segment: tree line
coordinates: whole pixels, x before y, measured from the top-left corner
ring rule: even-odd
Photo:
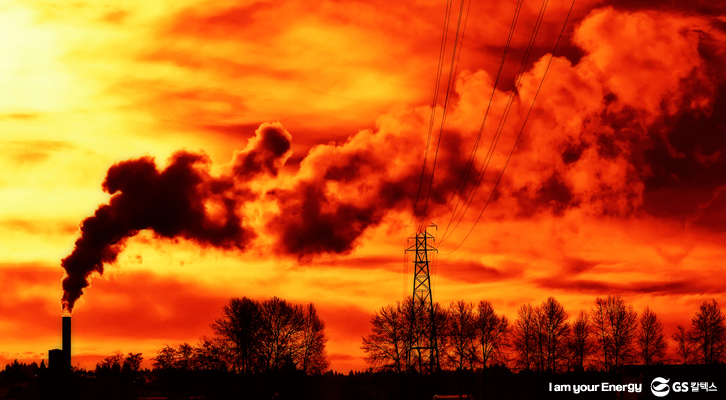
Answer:
[[[596,298],[594,305],[587,311],[581,311],[572,322],[563,305],[551,296],[535,307],[528,303],[521,306],[514,321],[510,321],[505,315],[497,314],[490,301],[481,301],[477,304],[463,301],[453,302],[446,308],[435,302],[433,310],[439,355],[439,368],[446,370],[474,369],[498,365],[516,370],[557,373],[580,370],[616,371],[622,366],[637,364],[647,365],[677,363],[713,364],[726,361],[726,319],[716,301],[704,301],[692,318],[690,328],[679,327],[672,337],[676,343],[675,358],[668,355],[668,342],[661,321],[651,307],[645,307],[639,315],[634,308],[618,295],[610,295],[604,298]],[[374,370],[400,372],[427,372],[417,351],[411,351],[413,332],[429,316],[417,314],[413,299],[409,296],[406,300],[385,306],[371,316],[372,332],[363,337],[361,347],[366,355],[365,360]]]
[[[182,343],[175,346],[165,344],[151,359],[153,369],[142,369],[143,353],[116,353],[103,359],[92,371],[79,368],[46,367],[45,363],[26,365],[15,361],[0,372],[0,394],[8,384],[14,398],[125,399],[148,397],[175,399],[201,398],[210,399],[245,398],[274,399],[309,399],[318,397],[323,377],[329,366],[326,348],[325,324],[318,314],[314,304],[300,305],[275,297],[262,301],[244,298],[231,298],[210,326],[213,334],[209,337],[202,337],[197,344]],[[340,376],[327,374],[326,379],[340,381]]]
[[[244,297],[231,299],[223,308],[222,315],[211,324],[214,334],[211,338],[203,337],[196,347],[184,342],[176,347],[167,345],[158,351],[156,357],[152,358],[154,369],[213,370],[220,369],[243,373],[256,373],[271,372],[287,369],[299,370],[307,374],[319,374],[327,370],[329,364],[325,347],[327,339],[324,332],[325,324],[319,317],[315,306],[311,303],[306,306],[292,304],[276,297],[261,302]]]
[[[196,346],[184,342],[175,347],[167,345],[157,351],[157,355],[151,358],[157,381],[167,396],[182,397],[193,395],[215,398],[242,391],[260,398],[279,396],[282,390],[294,390],[304,391],[310,386],[308,377],[318,376],[327,370],[329,363],[327,359],[325,325],[318,315],[314,304],[298,305],[276,297],[263,301],[244,298],[233,298],[223,307],[221,315],[211,325],[213,337],[202,337]],[[288,388],[283,389],[283,382],[287,382]]]

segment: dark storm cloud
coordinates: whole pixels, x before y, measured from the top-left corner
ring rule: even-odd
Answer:
[[[722,84],[710,115],[695,113],[683,113],[670,123],[671,128],[665,137],[652,134],[653,146],[644,153],[643,157],[650,174],[644,181],[645,187],[643,209],[654,216],[674,218],[684,220],[696,217],[699,225],[718,230],[723,230],[726,219],[716,208],[723,205],[717,190],[726,183],[726,85]],[[711,218],[703,218],[700,209],[706,207]]]
[[[619,10],[635,11],[652,10],[685,12],[702,15],[718,16],[726,14],[726,4],[720,1],[704,0],[692,0],[688,1],[674,0],[604,0],[598,5],[605,6],[609,5]]]
[[[576,205],[573,202],[573,197],[567,185],[566,186],[557,173],[555,173],[547,180],[542,185],[536,192],[534,196],[530,195],[526,186],[511,193],[516,200],[519,208],[518,217],[527,218],[531,217],[537,213],[548,209],[552,211],[554,215],[561,215],[566,209]]]

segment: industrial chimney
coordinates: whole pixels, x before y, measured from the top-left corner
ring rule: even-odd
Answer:
[[[49,350],[49,368],[54,371],[71,370],[71,316],[62,316],[62,349],[57,349]]]
[[[65,360],[64,361],[65,366],[70,369],[72,365],[71,360],[71,316],[62,316],[62,336],[63,334],[62,343],[62,348]]]

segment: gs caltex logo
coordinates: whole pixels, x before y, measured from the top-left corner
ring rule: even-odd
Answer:
[[[652,381],[651,386],[651,390],[653,394],[657,397],[663,397],[667,395],[670,391],[670,387],[668,385],[669,380],[663,378],[657,377]]]
[[[674,382],[669,385],[670,379],[666,379],[661,377],[655,377],[651,384],[651,390],[654,396],[659,397],[666,397],[671,391],[684,393],[687,392],[714,392],[718,390],[713,382],[709,386],[709,382],[690,382],[690,387],[688,382]]]

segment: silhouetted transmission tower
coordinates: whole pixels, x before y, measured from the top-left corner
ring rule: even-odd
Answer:
[[[410,337],[411,348],[408,354],[407,364],[410,368],[414,367],[411,357],[417,355],[417,360],[413,362],[417,363],[419,372],[434,372],[440,370],[435,315],[431,288],[430,271],[429,265],[432,257],[428,257],[430,253],[436,252],[434,235],[430,234],[427,229],[408,238],[408,245],[406,251],[414,253],[414,260],[413,301],[411,311],[411,326]],[[436,225],[432,224],[429,228],[436,229]]]

